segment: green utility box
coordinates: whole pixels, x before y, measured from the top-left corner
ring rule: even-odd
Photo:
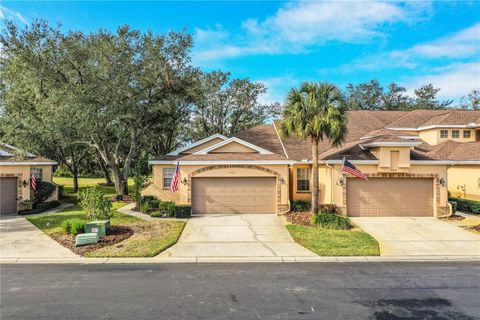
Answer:
[[[85,228],[85,232],[88,233],[97,233],[99,237],[103,237],[107,235],[109,231],[110,227],[110,221],[108,220],[103,220],[99,221],[93,221],[86,223]]]
[[[76,244],[77,248],[79,246],[98,243],[99,239],[99,237],[97,233],[85,233],[81,234],[78,234],[76,237]]]

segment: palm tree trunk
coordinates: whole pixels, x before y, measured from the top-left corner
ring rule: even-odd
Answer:
[[[318,161],[318,145],[319,141],[317,137],[312,137],[311,141],[312,143],[312,177],[313,181],[312,200],[311,212],[314,214],[318,214],[319,200],[319,184]]]

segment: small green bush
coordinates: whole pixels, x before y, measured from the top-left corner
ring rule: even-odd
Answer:
[[[462,198],[458,198],[453,197],[449,198],[449,201],[454,202],[456,202],[456,210],[467,213],[480,214],[480,201],[472,200]]]
[[[338,229],[347,230],[352,228],[352,225],[349,219],[345,217],[334,214],[319,213],[311,217],[311,225],[317,226],[329,229]]]
[[[36,191],[35,189],[34,194],[33,201],[35,205],[37,205],[44,202],[49,198],[52,196],[56,189],[56,185],[52,183],[43,181],[38,181],[36,184]]]
[[[113,212],[111,211],[112,205],[111,201],[107,199],[98,187],[94,186],[81,191],[79,195],[80,203],[85,211],[88,219],[92,221],[93,220],[109,220],[113,216]]]
[[[154,199],[149,201],[150,205],[150,206],[152,209],[156,209],[160,208],[162,201],[158,199]]]
[[[291,207],[292,211],[297,212],[309,211],[311,208],[311,203],[310,201],[300,200],[294,200],[293,202],[292,200]]]
[[[176,205],[175,208],[175,215],[174,213],[175,218],[190,218],[191,216],[191,206],[189,205]]]
[[[340,214],[340,211],[336,205],[332,204],[320,204],[319,207],[318,213],[331,214]]]
[[[150,183],[147,178],[138,174],[135,174],[133,178],[134,185],[133,185],[131,194],[133,201],[137,204],[138,208],[141,205],[139,205],[143,199],[142,194],[141,196],[141,191],[149,185]]]
[[[163,213],[159,211],[154,211],[150,213],[150,216],[153,217],[157,217],[161,218],[165,217]]]
[[[86,222],[84,220],[76,218],[65,220],[64,220],[61,225],[62,231],[66,234],[71,234],[75,236],[78,234],[86,232],[85,231],[85,226]]]
[[[148,213],[150,210],[151,209],[150,202],[148,199],[142,199],[139,206],[139,210],[144,213]]]
[[[455,201],[449,201],[449,202],[452,206],[452,214],[456,213],[457,209],[457,202]]]
[[[159,211],[163,213],[165,216],[170,217],[174,217],[175,215],[175,202],[171,201],[161,201],[161,203],[159,205]]]

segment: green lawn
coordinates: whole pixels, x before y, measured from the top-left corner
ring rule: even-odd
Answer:
[[[115,211],[110,221],[112,225],[122,225],[127,226],[134,230],[134,234],[129,238],[119,243],[90,252],[85,256],[94,257],[150,257],[158,254],[167,248],[176,243],[183,229],[185,222],[181,221],[160,221],[150,222]],[[85,214],[81,206],[77,202],[77,194],[73,193],[73,178],[54,177],[53,182],[60,185],[64,185],[64,201],[75,203],[75,205],[54,214],[40,214],[28,216],[26,218],[45,233],[49,235],[61,232],[61,224],[64,220],[73,218],[86,219]],[[106,182],[103,178],[79,178],[79,186],[80,190],[88,187],[98,185],[100,189],[106,196],[112,196],[116,193],[114,187],[110,186],[99,185]],[[125,205],[125,202],[113,202],[113,211]],[[129,179],[129,188],[133,185],[132,179]]]
[[[371,236],[363,231],[349,230],[342,230],[326,229],[318,227],[295,225],[289,225],[286,227],[296,242],[315,253],[321,256],[376,256],[380,255],[378,242]]]
[[[114,186],[110,186],[100,185],[106,183],[105,178],[79,178],[79,189],[81,190],[87,187],[98,185],[100,189],[105,195],[115,195],[115,190]],[[64,194],[68,197],[77,196],[73,192],[73,178],[67,177],[54,177],[53,182],[59,185],[64,185]],[[130,189],[133,185],[133,179],[128,179],[128,185]]]

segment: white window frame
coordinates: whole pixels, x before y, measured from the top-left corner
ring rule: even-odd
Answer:
[[[42,181],[43,181],[43,169],[41,168],[31,168],[31,172],[30,173],[31,177],[34,176],[37,182]]]
[[[310,179],[311,181],[311,169],[309,168],[297,168],[296,171],[296,191],[300,193],[304,193],[311,192]],[[304,185],[302,182],[302,187],[300,187],[299,181],[308,181],[307,185],[308,189],[304,189]]]
[[[454,138],[456,139],[460,138],[460,130],[452,130],[452,139]]]
[[[164,167],[166,168],[162,168],[162,188],[165,189],[169,189],[172,181],[175,170],[175,167]]]
[[[471,137],[471,130],[463,130],[463,138],[468,139],[472,138]]]
[[[440,130],[440,138],[443,139],[447,139],[448,137],[448,130]],[[445,137],[444,135],[445,133]]]

